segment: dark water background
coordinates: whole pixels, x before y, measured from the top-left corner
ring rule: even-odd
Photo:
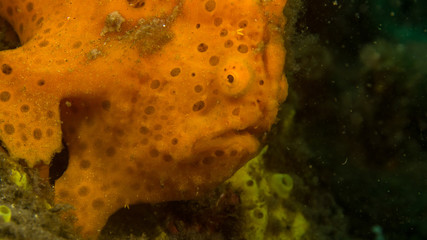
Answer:
[[[295,190],[307,209],[305,213],[314,222],[312,230],[322,239],[427,239],[427,49],[427,1],[407,0],[389,0],[313,1],[303,1],[302,11],[297,15],[295,34],[288,42],[289,52],[286,71],[290,87],[290,94],[281,111],[282,120],[293,111],[295,116],[290,130],[276,126],[277,135],[270,137],[275,147],[271,152],[270,168],[294,171],[309,190]],[[288,3],[298,5],[299,0]]]

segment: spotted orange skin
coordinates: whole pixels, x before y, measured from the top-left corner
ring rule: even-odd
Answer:
[[[285,54],[282,35],[285,22],[282,13],[286,0],[185,0],[159,0],[155,1],[115,0],[80,1],[62,0],[28,0],[12,1],[0,0],[0,15],[8,20],[17,32],[23,44],[20,48],[0,52],[0,139],[12,157],[25,159],[28,165],[49,164],[54,154],[62,150],[62,138],[69,149],[69,165],[62,177],[54,184],[56,201],[75,205],[76,226],[86,238],[95,238],[111,214],[123,206],[143,202],[156,202],[194,198],[213,188],[230,176],[259,150],[261,138],[274,122],[280,104],[287,96],[287,84],[283,72]]]

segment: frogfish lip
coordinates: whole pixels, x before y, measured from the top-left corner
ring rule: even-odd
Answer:
[[[224,131],[210,136],[199,138],[194,144],[192,148],[192,153],[200,158],[203,164],[209,165],[215,163],[222,168],[226,168],[230,169],[230,175],[252,157],[256,155],[259,149],[260,145],[259,139],[245,129],[240,131]]]

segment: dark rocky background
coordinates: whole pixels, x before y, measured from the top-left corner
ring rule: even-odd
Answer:
[[[294,35],[288,35],[288,54],[286,70],[290,87],[289,96],[281,111],[281,121],[276,127],[276,133],[270,136],[271,144],[268,167],[293,172],[298,176],[300,187],[296,194],[306,207],[305,214],[311,217],[313,239],[414,239],[427,239],[427,68],[427,2],[412,0],[384,0],[318,1],[303,1],[302,10],[297,14],[295,29],[286,29]],[[301,1],[291,0],[289,4],[299,5]]]

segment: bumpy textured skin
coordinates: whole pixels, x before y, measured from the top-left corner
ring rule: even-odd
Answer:
[[[259,140],[275,120],[279,104],[286,98],[287,84],[282,73],[285,53],[282,36],[285,21],[282,13],[286,0],[154,0],[150,1],[132,0],[22,0],[16,1],[0,0],[0,15],[8,20],[16,30],[23,44],[20,48],[0,52],[0,139],[12,157],[25,159],[30,167],[40,163],[49,164],[53,155],[62,149],[62,138],[68,147],[70,155],[68,169],[55,185],[56,200],[74,205],[77,218],[76,226],[87,237],[95,237],[112,213],[125,205],[141,202],[154,202],[194,198],[215,186],[230,176],[259,150]]]

